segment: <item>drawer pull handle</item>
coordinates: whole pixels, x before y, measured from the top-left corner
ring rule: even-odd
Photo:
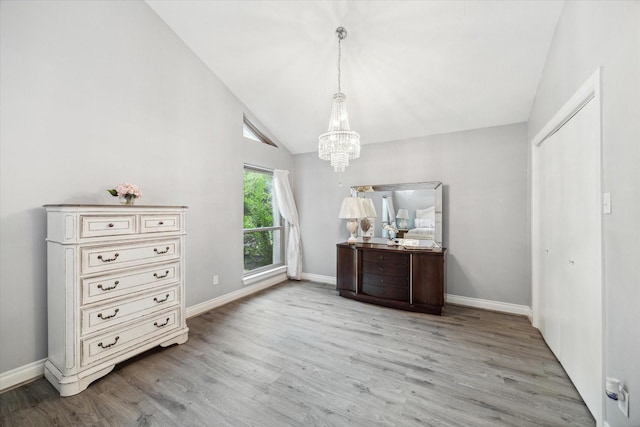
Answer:
[[[169,322],[170,318],[166,318],[166,321],[163,323],[159,324],[156,322],[154,322],[154,326],[158,327],[159,328],[166,326]]]
[[[113,286],[109,287],[103,287],[103,285],[99,283],[97,287],[103,291],[107,291],[115,289],[118,286],[119,282],[120,281],[115,281]]]
[[[159,221],[158,224],[159,225],[164,225],[164,222],[163,221]]]
[[[160,300],[156,297],[154,297],[154,301],[157,303],[161,303],[166,302],[169,298],[170,294],[166,294],[165,298]]]
[[[158,275],[158,273],[155,273],[152,275],[158,279],[166,278],[168,276],[169,272],[169,270],[166,270],[165,274],[163,275]]]
[[[378,270],[382,272],[384,272],[384,268],[382,267],[378,267]]]
[[[106,320],[114,317],[118,314],[119,310],[117,307],[112,315],[109,315],[105,316],[101,313],[99,313],[97,317],[103,320]]]
[[[109,223],[108,226],[109,228],[113,228],[114,226],[114,224],[113,223]]]
[[[167,248],[164,251],[160,251],[156,248],[154,248],[154,252],[156,252],[156,254],[164,254],[168,253],[168,252],[170,248],[169,247],[165,247]]]
[[[118,336],[116,336],[114,342],[110,344],[104,345],[102,342],[98,343],[98,346],[104,349],[110,348],[111,347],[115,345],[118,341],[120,337]]]
[[[103,262],[110,262],[114,261],[119,257],[119,253],[115,253],[114,257],[113,258],[109,258],[105,259],[101,256],[103,255],[98,255],[98,257],[97,258]]]

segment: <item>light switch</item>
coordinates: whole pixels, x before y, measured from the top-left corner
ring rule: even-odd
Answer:
[[[611,193],[607,192],[603,194],[603,210],[605,214],[611,214],[612,211],[611,206]]]

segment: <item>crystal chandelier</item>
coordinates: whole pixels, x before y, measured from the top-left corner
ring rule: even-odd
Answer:
[[[330,120],[327,132],[320,135],[318,145],[319,158],[325,160],[329,160],[335,172],[343,172],[348,165],[350,159],[354,159],[360,157],[360,137],[358,133],[350,130],[346,105],[346,97],[341,91],[340,77],[341,77],[340,63],[341,59],[341,41],[347,37],[347,30],[342,27],[337,27],[336,32],[338,39],[338,93],[334,94]]]

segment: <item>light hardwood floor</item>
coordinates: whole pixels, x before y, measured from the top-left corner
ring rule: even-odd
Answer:
[[[288,282],[188,320],[191,335],[187,344],[149,351],[122,365],[78,395],[62,399],[44,378],[0,395],[0,426],[133,426],[345,426],[595,426],[594,420],[562,368],[526,318],[447,304],[443,317],[384,308],[338,297],[333,286],[309,282]]]

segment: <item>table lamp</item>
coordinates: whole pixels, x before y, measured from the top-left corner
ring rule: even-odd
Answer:
[[[354,245],[357,241],[354,233],[358,230],[358,219],[364,217],[358,197],[346,197],[343,201],[339,213],[339,218],[344,219],[348,219],[346,226],[351,235],[347,242]]]
[[[399,209],[396,218],[402,219],[399,223],[399,228],[403,229],[407,229],[407,221],[406,221],[409,217],[408,210],[406,209]]]

